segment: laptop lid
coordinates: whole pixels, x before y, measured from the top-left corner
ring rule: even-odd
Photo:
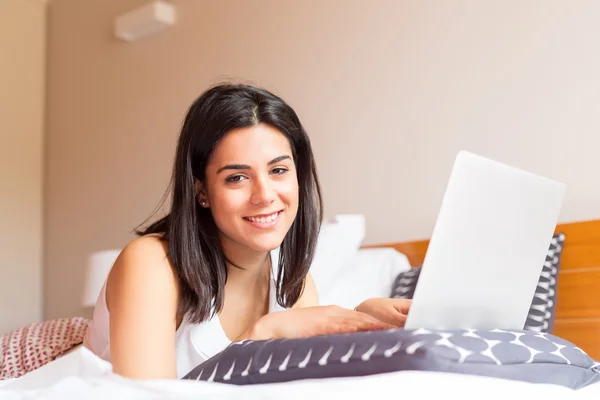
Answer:
[[[405,328],[452,329],[523,329],[555,228],[566,191],[565,184],[467,152],[461,151],[455,160],[416,287]]]

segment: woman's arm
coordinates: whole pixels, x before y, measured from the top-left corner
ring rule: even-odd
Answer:
[[[176,277],[167,257],[166,245],[156,237],[144,237],[135,240],[126,246],[118,258],[109,275],[107,286],[107,304],[110,315],[110,344],[111,360],[114,372],[123,376],[134,379],[169,379],[177,377],[175,354],[175,334],[177,326],[177,304],[178,294]]]
[[[408,313],[412,304],[412,300],[404,299],[380,298],[371,298],[363,302],[353,310],[367,314],[385,323],[399,327],[403,327],[406,321]],[[297,303],[291,309],[297,309],[301,308],[314,307],[319,305],[318,295],[314,281],[309,273],[306,278],[306,282],[304,291]]]
[[[346,309],[336,306],[319,306],[316,287],[313,278],[308,274],[306,280],[305,288],[300,298],[291,309],[267,314],[260,319],[234,341],[235,342],[247,339],[256,340],[309,337],[319,335],[358,332],[362,331],[388,329],[394,328],[394,326],[381,321],[367,314]]]

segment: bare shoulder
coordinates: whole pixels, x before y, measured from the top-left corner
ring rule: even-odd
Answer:
[[[121,253],[120,258],[124,258],[128,261],[138,261],[138,260],[147,262],[149,261],[154,263],[159,262],[168,262],[167,257],[168,250],[166,242],[162,240],[157,236],[151,235],[140,237],[133,240],[127,244]]]
[[[133,240],[124,247],[110,272],[107,285],[107,304],[110,308],[110,300],[117,296],[120,291],[124,296],[127,291],[130,295],[152,292],[161,293],[171,299],[177,299],[177,281],[174,270],[169,260],[167,243],[156,236],[144,236]]]

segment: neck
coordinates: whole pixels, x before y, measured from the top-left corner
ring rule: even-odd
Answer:
[[[237,245],[238,246],[223,243],[222,245],[227,263],[228,274],[231,278],[242,279],[246,282],[252,280],[261,280],[269,270],[270,262],[269,252],[259,252]]]

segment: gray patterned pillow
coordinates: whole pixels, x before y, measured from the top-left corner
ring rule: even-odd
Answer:
[[[553,236],[542,270],[525,325],[523,329],[539,332],[552,333],[554,324],[556,305],[556,295],[558,283],[558,274],[565,237],[564,233],[558,233]],[[415,267],[408,271],[400,273],[393,282],[391,298],[399,298],[412,299],[421,270],[421,267]]]
[[[558,233],[552,239],[531,306],[525,326],[525,329],[534,331],[552,333],[554,326],[558,280],[558,273],[560,265],[560,261],[565,240],[565,235],[562,233]]]
[[[321,336],[301,339],[258,341],[246,341],[234,343],[220,353],[196,367],[183,378],[241,385],[336,377],[363,376],[405,370],[437,371],[494,377],[536,383],[555,384],[575,389],[600,381],[600,364],[596,363],[581,350],[569,342],[548,334],[530,331],[476,330],[450,330],[440,331],[396,329],[392,330]]]

